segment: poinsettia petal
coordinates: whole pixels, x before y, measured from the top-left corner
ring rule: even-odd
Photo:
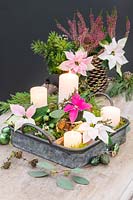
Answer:
[[[79,49],[81,50],[78,50],[75,54],[76,59],[83,59],[87,57],[87,52],[83,50]]]
[[[6,124],[10,125],[14,125],[14,124],[23,117],[20,116],[12,115],[6,122]]]
[[[90,124],[86,122],[82,123],[78,128],[78,131],[83,132],[87,130],[88,130],[88,129],[90,126]]]
[[[70,111],[69,114],[70,121],[73,123],[77,118],[78,114],[78,109],[74,109]]]
[[[17,116],[24,116],[25,114],[25,108],[24,107],[17,104],[11,104],[10,107],[12,113]]]
[[[69,60],[73,60],[75,56],[73,52],[69,51],[71,52],[68,51],[65,51],[66,58]]]
[[[123,38],[119,40],[118,39],[118,44],[121,48],[125,48],[124,47],[127,41],[127,37]]]
[[[25,123],[30,123],[34,125],[35,125],[35,122],[33,118],[30,118],[26,119],[25,117]]]
[[[106,131],[100,131],[98,134],[99,139],[103,141],[104,143],[108,144],[109,138],[109,137]]]
[[[98,135],[98,129],[97,129],[94,127],[89,127],[88,130],[88,134],[91,139],[95,140]]]
[[[25,120],[26,119],[23,118],[19,119],[19,120],[15,122],[14,131],[15,131],[22,127],[22,126],[25,122]]]
[[[106,60],[107,59],[107,55],[108,55],[106,51],[104,52],[97,57],[102,60]]]
[[[29,107],[26,112],[26,116],[27,118],[31,118],[35,113],[36,111],[36,107],[33,105]]]
[[[92,107],[92,105],[88,103],[87,103],[84,101],[80,103],[82,104],[79,106],[79,110],[81,111],[86,110],[90,110]]]
[[[92,138],[88,135],[88,131],[85,131],[83,134],[83,144],[84,144],[90,141],[91,139]]]
[[[116,132],[111,128],[107,126],[103,125],[103,128],[107,131],[111,133],[112,133]]]
[[[121,56],[122,64],[124,64],[128,63],[128,61],[124,55]]]
[[[111,55],[109,55],[105,58],[110,62],[108,62],[109,68],[110,70],[115,67],[116,63],[116,61],[115,56]]]
[[[77,93],[73,95],[71,99],[72,104],[75,105],[79,105],[80,103],[80,99],[81,99],[79,94]]]
[[[22,125],[26,123],[30,123],[35,125],[35,123],[34,119],[30,118],[26,119],[27,118],[21,118],[21,119],[15,122],[14,131],[15,131],[22,127]]]
[[[64,112],[68,112],[74,109],[74,105],[70,104],[67,104],[64,109]]]
[[[72,65],[71,61],[65,61],[61,63],[59,67],[60,69],[64,71],[68,71],[72,69]]]
[[[89,124],[93,124],[91,123],[96,124],[97,124],[97,122],[102,120],[102,117],[96,117],[93,113],[86,111],[84,111],[83,116],[83,117]]]

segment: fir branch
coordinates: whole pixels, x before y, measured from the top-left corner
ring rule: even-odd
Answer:
[[[59,34],[55,32],[51,32],[48,37],[48,39],[46,43],[43,43],[45,42],[39,40],[35,41],[31,44],[31,48],[35,54],[42,55],[40,56],[44,57],[48,65],[48,70],[50,74],[56,74],[61,73],[61,69],[60,71],[59,66],[65,59],[66,61],[66,57],[64,51],[75,50],[75,44],[73,42],[69,42],[67,38],[63,36],[57,35]]]
[[[18,92],[14,95],[9,95],[12,97],[5,102],[3,101],[0,102],[0,114],[3,114],[9,111],[10,109],[10,104],[18,104],[24,106],[26,108],[28,108],[30,105],[30,94],[26,92]]]
[[[113,80],[112,85],[108,90],[107,92],[110,97],[112,97],[122,94],[124,94],[126,101],[129,101],[133,99],[133,74],[130,72],[125,72],[123,75],[123,77],[117,76],[116,79]]]

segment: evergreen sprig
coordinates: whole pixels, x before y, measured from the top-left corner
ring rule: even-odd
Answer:
[[[8,112],[10,109],[10,104],[18,104],[24,106],[26,108],[28,108],[30,105],[30,94],[26,92],[18,92],[14,95],[9,95],[12,97],[5,102],[4,101],[0,101],[0,114],[2,114]]]
[[[43,43],[45,42],[39,40],[35,41],[31,44],[31,48],[35,54],[37,54],[45,58],[46,61],[48,65],[48,70],[50,74],[60,74],[61,72],[62,71],[58,68],[61,63],[66,60],[66,57],[64,51],[75,50],[76,47],[75,46],[74,42],[69,42],[67,38],[64,36],[57,35],[59,34],[55,32],[51,32],[48,37],[48,39],[46,43]]]
[[[133,74],[130,72],[125,72],[122,77],[118,76],[113,80],[112,85],[107,92],[110,97],[112,97],[122,94],[126,95],[125,96],[126,101],[132,100],[133,98]]]

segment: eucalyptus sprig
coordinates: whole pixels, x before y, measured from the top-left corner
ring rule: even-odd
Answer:
[[[48,177],[46,176],[52,177],[56,177],[56,185],[61,188],[67,190],[73,190],[74,188],[74,183],[80,184],[83,185],[88,185],[89,183],[88,179],[85,178],[81,176],[81,172],[82,173],[86,170],[84,170],[80,168],[68,169],[58,170],[56,166],[50,163],[46,162],[39,162],[38,161],[37,166],[40,170],[29,171],[28,174],[33,177],[35,178]],[[80,173],[80,177],[79,175]]]

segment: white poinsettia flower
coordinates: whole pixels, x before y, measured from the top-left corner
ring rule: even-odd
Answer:
[[[83,117],[86,121],[87,122],[90,124],[97,124],[97,122],[102,120],[102,117],[96,117],[93,113],[86,111],[83,112]]]
[[[86,143],[92,139],[95,140],[96,138],[97,137],[105,143],[108,144],[109,136],[108,137],[108,132],[112,133],[116,132],[114,130],[109,127],[104,125],[100,123],[95,125],[95,127],[90,127],[90,124],[86,122],[83,123],[79,126],[78,131],[82,132],[83,134],[83,143]]]
[[[98,138],[104,142],[104,143],[108,144],[109,136],[108,137],[108,132],[112,133],[116,132],[114,130],[109,127],[104,125],[101,123],[97,124],[96,125],[94,128],[98,130]]]
[[[103,53],[98,56],[101,60],[108,60],[109,68],[110,70],[116,66],[116,70],[119,75],[121,76],[122,74],[121,70],[121,66],[127,63],[128,63],[128,61],[124,55],[125,51],[123,49],[126,43],[127,39],[125,36],[125,38],[119,39],[117,43],[115,38],[113,38],[111,43],[107,45],[104,45],[105,50],[104,51]]]
[[[22,127],[22,125],[26,123],[30,123],[35,125],[35,122],[33,118],[32,118],[36,111],[36,107],[33,105],[31,105],[26,111],[25,108],[23,106],[16,104],[11,104],[10,107],[11,111],[13,115],[13,116],[10,117],[7,121],[7,122],[9,125],[13,125],[14,127],[14,131],[15,131]]]

